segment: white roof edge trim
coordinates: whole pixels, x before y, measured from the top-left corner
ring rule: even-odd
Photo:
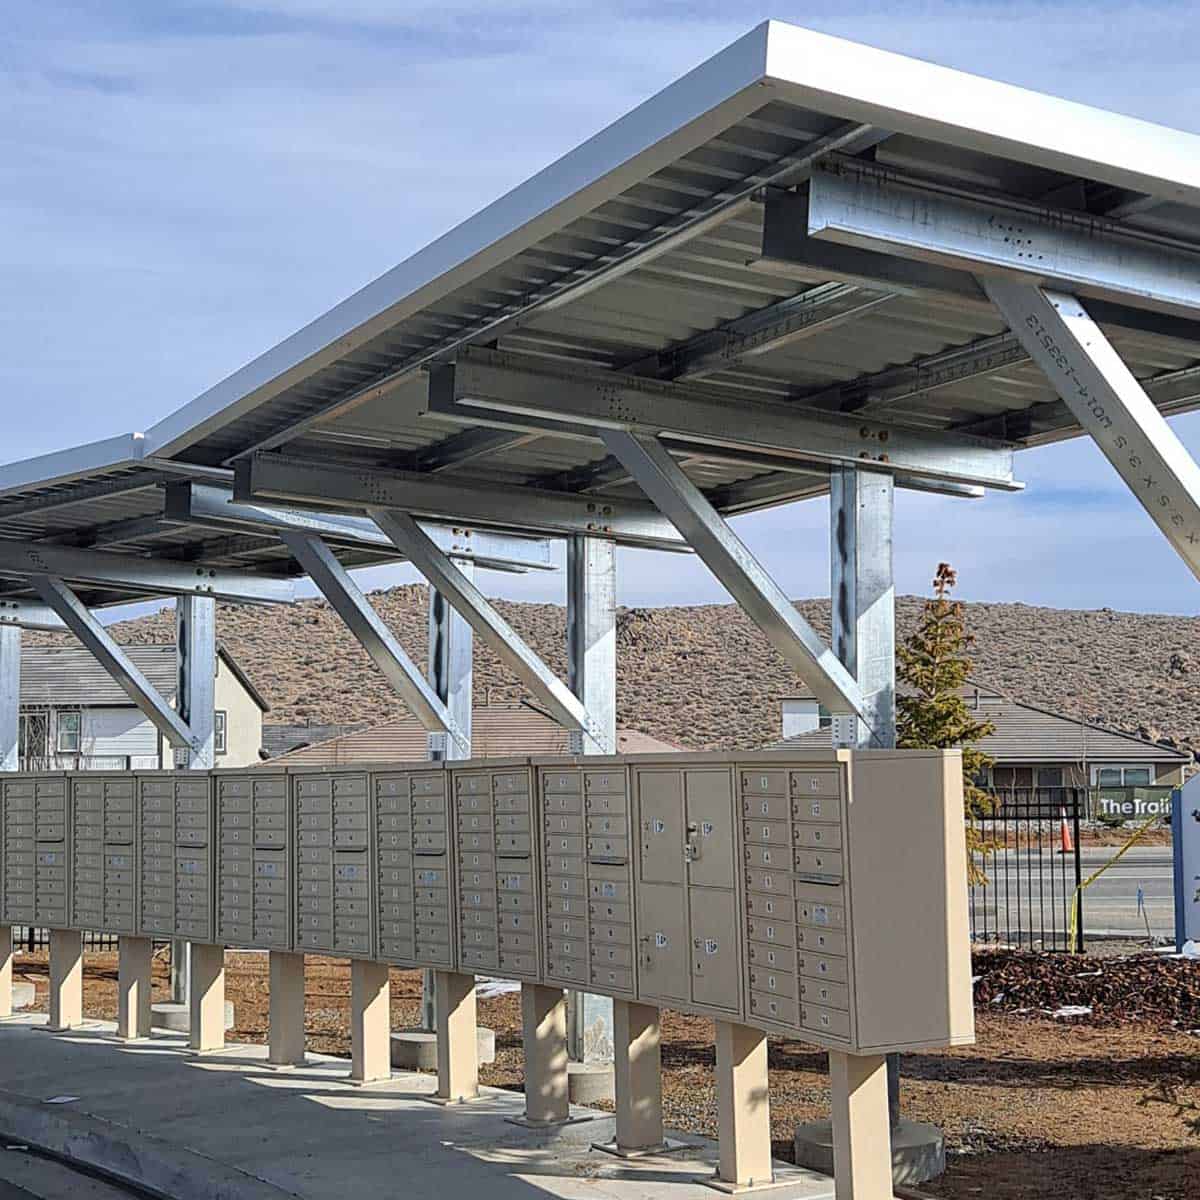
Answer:
[[[34,487],[51,486],[99,471],[137,465],[143,458],[144,437],[140,432],[116,436],[0,466],[0,497]]]
[[[786,101],[891,130],[1021,161],[1166,199],[1200,205],[1200,136],[1161,125],[780,22],[768,22],[767,80]]]
[[[710,139],[770,100],[757,90],[765,78],[770,22],[765,22],[574,149],[148,430],[146,454],[171,457],[309,373],[364,343],[387,327],[486,272]]]

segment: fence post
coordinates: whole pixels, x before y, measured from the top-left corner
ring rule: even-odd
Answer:
[[[1076,792],[1073,811],[1074,859],[1077,911],[1076,944],[1073,948],[1076,953],[1084,954],[1084,898],[1082,885],[1082,872],[1080,830],[1080,807],[1078,791]]]

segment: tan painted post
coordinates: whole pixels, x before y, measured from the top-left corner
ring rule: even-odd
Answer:
[[[123,1040],[146,1038],[151,1035],[152,939],[120,935],[118,943],[118,1000],[117,1037]]]
[[[277,1066],[299,1066],[305,1063],[305,960],[303,954],[273,951],[269,951],[269,1046],[268,1063]]]
[[[523,983],[521,989],[526,1082],[525,1087],[526,1100],[525,1121],[545,1125],[569,1120],[569,1087],[567,1037],[567,1001],[563,989]]]
[[[13,1015],[13,943],[11,926],[0,925],[0,1020]]]
[[[616,1148],[618,1152],[641,1151],[661,1147],[664,1141],[662,1108],[660,1011],[657,1007],[627,1001],[613,1000],[616,1119]]]
[[[48,1028],[52,1031],[62,1031],[78,1026],[82,1021],[82,1000],[83,966],[82,934],[78,931],[51,929],[50,934],[50,994],[49,998],[50,1016]]]
[[[717,1020],[716,1025],[716,1075],[718,1110],[719,1160],[718,1181],[737,1188],[769,1184],[772,1180],[771,1150],[766,1033],[740,1024]]]
[[[836,1200],[892,1200],[892,1160],[886,1062],[886,1056],[856,1056],[833,1052],[829,1055]]]
[[[224,946],[191,942],[190,947],[190,1029],[189,1048],[197,1052],[206,1052],[223,1049],[225,1042],[225,991]]]
[[[351,961],[351,1027],[352,1057],[351,1082],[366,1084],[390,1078],[390,985],[388,964],[355,959]]]
[[[437,1099],[451,1103],[470,1101],[478,1096],[477,1008],[474,976],[455,972],[436,971],[435,976],[435,1023],[437,1039],[438,1083]]]

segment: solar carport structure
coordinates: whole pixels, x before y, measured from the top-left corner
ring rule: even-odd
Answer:
[[[970,498],[1015,488],[1015,450],[1089,434],[1193,571],[1200,560],[1200,475],[1163,416],[1197,407],[1200,385],[1200,138],[772,22],[757,29],[621,120],[136,439],[120,439],[0,470],[0,601],[68,625],[123,669],[88,609],[148,591],[269,603],[300,573],[317,581],[451,758],[469,754],[469,629],[489,642],[587,753],[611,751],[615,727],[614,544],[695,552],[832,712],[840,745],[889,746],[895,739],[891,528],[896,487]],[[827,494],[831,497],[834,645],[825,646],[725,523],[727,516]],[[471,563],[525,569],[549,565],[545,540],[567,538],[571,678],[558,681],[494,611],[471,581]],[[461,634],[439,640],[433,680],[424,680],[345,575],[345,568],[401,558],[411,561],[436,589],[434,606]],[[835,1064],[835,1120],[881,1101],[881,1064],[861,1059]],[[846,1195],[876,1195],[882,1158],[846,1138],[835,1150]],[[739,1088],[758,1070],[757,1047],[722,1079]],[[189,586],[164,586],[168,573],[195,574]],[[618,1080],[631,1046],[617,1037]]]

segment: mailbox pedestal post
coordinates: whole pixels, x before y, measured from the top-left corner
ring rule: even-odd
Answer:
[[[303,954],[274,951],[269,951],[269,1047],[268,1062],[275,1067],[303,1066],[305,1060],[305,962]]]
[[[478,1097],[477,1007],[474,975],[438,970],[435,974],[435,1008],[438,1060],[438,1087],[436,1098],[447,1103],[463,1103]]]
[[[526,1079],[525,1085],[526,1105],[523,1123],[534,1125],[551,1125],[565,1123],[570,1119],[567,1037],[567,1001],[563,989],[523,983],[521,990]]]
[[[651,1153],[665,1148],[662,1112],[660,1009],[652,1006],[617,999],[613,1006],[614,1023],[616,1125],[615,1143],[609,1148],[619,1156],[628,1156]]]
[[[11,1017],[13,1013],[13,942],[11,925],[0,925],[0,1019]]]
[[[829,1056],[836,1200],[891,1200],[893,1193],[893,1171],[889,1106],[887,1060],[885,1056],[857,1056],[831,1052]]]
[[[50,933],[49,968],[50,984],[48,1029],[53,1032],[65,1031],[82,1023],[82,935],[79,931],[52,929]]]
[[[355,959],[351,962],[351,1022],[352,1066],[350,1078],[353,1083],[365,1084],[390,1078],[390,989],[389,968],[387,964]]]
[[[225,1044],[225,984],[224,947],[218,944],[190,943],[190,987],[189,1006],[190,1030],[189,1047],[193,1052],[202,1053],[223,1049]]]
[[[767,1033],[736,1023],[717,1020],[716,1025],[716,1065],[718,1112],[719,1168],[716,1184],[731,1191],[766,1185],[772,1182],[771,1134],[770,1129],[767,1051]]]
[[[118,941],[118,1000],[117,1037],[123,1041],[150,1037],[152,1020],[151,1001],[153,944],[150,938],[121,935]]]

